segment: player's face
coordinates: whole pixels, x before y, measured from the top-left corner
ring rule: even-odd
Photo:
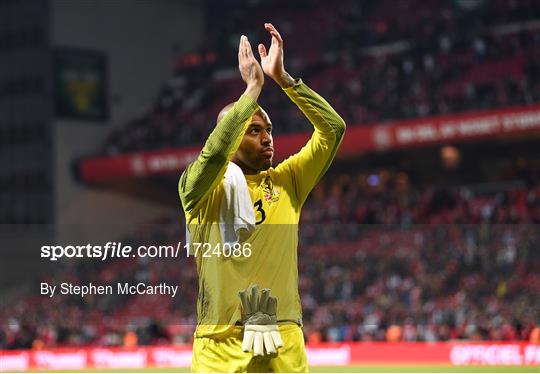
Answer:
[[[251,124],[248,127],[233,160],[239,161],[240,166],[246,174],[255,174],[263,170],[266,170],[272,166],[272,162],[274,151],[272,133],[272,125],[266,113],[262,112],[257,112],[252,118]]]

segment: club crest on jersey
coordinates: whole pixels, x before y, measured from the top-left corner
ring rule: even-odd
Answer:
[[[276,189],[274,187],[270,177],[268,175],[263,181],[262,183],[263,193],[264,198],[268,203],[277,202],[279,199],[279,191]]]

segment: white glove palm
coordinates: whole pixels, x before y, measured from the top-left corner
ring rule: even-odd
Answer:
[[[249,352],[253,351],[255,356],[261,356],[267,354],[273,354],[277,352],[277,348],[283,347],[283,342],[277,324],[276,314],[277,308],[277,297],[270,297],[270,289],[263,289],[259,298],[258,286],[255,285],[248,288],[249,293],[246,291],[241,291],[239,295],[242,304],[244,329],[244,335],[241,349],[245,352]]]

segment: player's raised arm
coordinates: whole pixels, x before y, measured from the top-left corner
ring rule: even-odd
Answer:
[[[309,193],[330,165],[341,142],[346,126],[344,121],[325,99],[312,90],[299,79],[295,80],[285,71],[283,59],[283,39],[275,27],[269,23],[265,23],[265,29],[271,34],[271,45],[268,52],[263,44],[259,44],[258,48],[263,71],[276,82],[299,108],[313,125],[315,130],[311,138],[301,151],[279,165],[275,170],[290,172],[293,176],[299,201],[302,205]]]
[[[259,108],[257,101],[264,83],[264,75],[260,65],[253,55],[251,46],[246,36],[241,36],[239,44],[238,59],[240,75],[246,84],[246,89],[239,99],[223,116],[219,115],[217,125],[210,135],[197,159],[185,169],[179,180],[179,195],[185,212],[191,212],[204,197],[209,192],[216,186],[223,177],[229,160],[238,147],[251,117]]]
[[[266,47],[262,43],[258,45],[258,49],[261,60],[261,65],[264,73],[274,80],[280,87],[285,88],[292,87],[296,82],[286,71],[284,67],[283,39],[275,27],[270,23],[265,23],[265,29],[271,34],[271,44],[267,53]]]

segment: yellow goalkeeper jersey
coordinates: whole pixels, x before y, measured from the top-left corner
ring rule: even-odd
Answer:
[[[219,254],[221,240],[219,224],[220,209],[224,191],[223,180],[229,160],[237,149],[254,113],[260,108],[250,96],[242,95],[211,133],[197,160],[188,166],[179,179],[179,193],[192,243],[205,243],[213,251],[198,251],[196,258],[199,291],[197,307],[198,317],[196,337],[213,337],[229,332],[241,318],[240,301],[237,293],[252,284],[258,284],[260,288],[269,288],[278,301],[277,320],[282,323],[290,322],[301,324],[302,314],[298,286],[298,268],[297,264],[298,226],[301,209],[309,193],[330,165],[341,142],[345,129],[345,122],[326,101],[299,79],[295,85],[283,91],[297,105],[314,127],[314,131],[309,141],[299,152],[288,158],[275,167],[254,175],[245,175],[257,223],[256,229],[246,241],[250,249],[239,256]]]

